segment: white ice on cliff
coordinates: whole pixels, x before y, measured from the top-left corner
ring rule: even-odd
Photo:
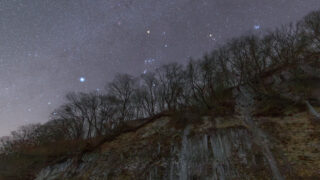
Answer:
[[[173,137],[167,141],[170,145],[165,145],[158,142],[150,149],[144,148],[135,150],[130,148],[131,155],[121,158],[122,154],[118,157],[115,152],[101,153],[89,153],[83,156],[81,163],[77,166],[71,166],[71,160],[43,169],[38,175],[36,180],[49,179],[55,179],[56,177],[73,178],[75,174],[78,179],[85,176],[95,180],[104,179],[114,179],[115,175],[121,176],[121,172],[132,172],[138,174],[140,179],[155,180],[190,180],[194,179],[209,180],[248,179],[247,174],[243,174],[241,167],[246,168],[254,167],[259,164],[272,172],[273,179],[279,180],[283,179],[273,155],[268,146],[268,141],[266,135],[255,124],[251,115],[254,102],[253,97],[248,90],[241,89],[241,93],[237,97],[237,108],[240,115],[236,120],[243,120],[247,127],[243,126],[229,126],[226,128],[216,128],[217,119],[205,120],[213,124],[203,127],[206,129],[200,133],[198,128],[190,124],[182,131],[177,130],[167,131],[168,132],[178,133],[179,138],[177,142]],[[148,138],[154,134],[145,129],[142,138]],[[118,158],[119,162],[119,166],[115,166],[114,158]],[[262,155],[262,161],[257,160],[256,155]],[[160,119],[152,125],[154,125],[160,122],[168,122]],[[253,150],[253,146],[259,146],[258,150]],[[162,124],[166,129],[171,128]],[[132,159],[127,162],[127,158]],[[162,155],[165,150],[166,154]],[[157,157],[155,161],[153,157]]]

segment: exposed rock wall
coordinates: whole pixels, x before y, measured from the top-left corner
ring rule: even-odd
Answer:
[[[112,141],[106,142],[93,152],[84,154],[79,160],[72,159],[44,168],[38,175],[36,180],[71,179],[109,180],[118,179],[174,180],[198,180],[261,179],[294,179],[317,178],[320,167],[320,159],[315,158],[320,156],[320,143],[315,138],[309,143],[294,136],[301,128],[294,125],[295,120],[305,124],[299,136],[307,138],[316,133],[320,134],[320,130],[316,128],[310,129],[313,125],[309,122],[306,111],[296,117],[292,117],[292,121],[266,117],[262,118],[255,118],[251,115],[254,110],[254,95],[247,86],[234,93],[237,98],[236,115],[228,117],[213,118],[209,117],[199,117],[197,121],[192,123],[186,122],[184,127],[177,127],[173,124],[177,121],[172,117],[162,117],[143,126],[135,131],[122,134]],[[300,158],[306,150],[309,154],[309,150],[315,161]],[[299,171],[304,165],[309,167],[308,171]],[[300,150],[297,142],[304,145]],[[288,142],[290,137],[293,141]],[[269,121],[272,125],[268,126]]]
[[[282,180],[284,179],[281,174],[279,169],[278,168],[277,163],[271,151],[270,151],[268,139],[267,135],[256,125],[252,115],[254,111],[255,106],[254,97],[254,93],[252,90],[251,92],[249,87],[242,86],[239,89],[236,96],[237,104],[237,108],[240,114],[241,119],[247,124],[253,135],[253,141],[259,145],[262,149],[263,154],[266,159],[267,159],[269,166],[272,171],[273,178],[277,180]]]
[[[204,179],[255,179],[255,177],[263,177],[262,179],[271,172],[269,167],[267,158],[263,154],[263,148],[260,148],[253,140],[252,134],[242,122],[238,119],[231,117],[222,121],[218,119],[202,118],[200,125],[190,125],[182,129],[176,129],[170,126],[170,118],[163,118],[136,131],[122,135],[112,142],[107,142],[96,152],[85,154],[82,158],[80,164],[75,164],[71,159],[63,163],[45,168],[38,174],[37,180],[46,179],[150,179],[170,179],[175,180]]]

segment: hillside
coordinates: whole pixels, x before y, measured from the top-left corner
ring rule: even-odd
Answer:
[[[84,154],[80,160],[70,159],[43,169],[38,175],[36,179],[164,179],[271,179],[274,175],[264,149],[251,126],[245,123],[240,115],[235,115],[228,117],[213,118],[209,117],[201,117],[186,113],[181,118],[188,123],[184,127],[178,126],[179,120],[168,116],[161,117],[132,132],[122,134],[113,140],[104,143],[92,152]],[[260,117],[254,120],[261,130],[266,133],[263,141],[268,147],[274,156],[277,168],[283,179],[319,179],[320,164],[319,122],[314,122],[308,112],[303,111],[280,117]]]
[[[193,112],[185,112],[177,114],[170,113],[158,115],[153,118],[138,120],[127,125],[121,133],[114,134],[103,140],[95,146],[89,146],[83,153],[60,157],[46,165],[42,163],[42,170],[30,176],[30,179],[99,179],[274,179],[320,179],[320,156],[319,131],[320,121],[309,110],[306,105],[301,108],[287,108],[282,115],[272,116],[252,116],[257,110],[252,99],[248,99],[248,91],[241,89],[247,95],[240,95],[236,92],[237,99],[236,110],[234,114],[219,117],[203,116]],[[30,172],[32,167],[37,167],[37,155],[33,154],[34,162],[27,168]],[[18,174],[11,174],[13,179],[29,179],[25,176],[19,178],[12,176]],[[320,107],[315,107],[315,111],[320,111]],[[11,179],[5,175],[2,179]],[[2,168],[6,165],[1,161]],[[252,112],[247,111],[252,108]]]
[[[126,74],[119,74],[108,84],[104,93],[70,93],[66,95],[66,103],[57,108],[51,115],[47,123],[26,125],[12,132],[10,136],[0,139],[0,179],[13,180],[96,179],[151,179],[189,180],[222,179],[320,179],[320,93],[320,11],[311,13],[294,25],[288,25],[262,36],[251,35],[232,40],[199,60],[190,60],[186,66],[175,63],[163,65],[154,71],[136,77]]]

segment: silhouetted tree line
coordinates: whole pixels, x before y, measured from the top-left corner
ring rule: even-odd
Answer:
[[[34,124],[24,126],[13,132],[9,139],[2,139],[2,151],[11,151],[15,148],[27,145],[36,146],[42,144],[63,140],[88,139],[98,136],[104,136],[118,128],[125,122],[135,119],[149,117],[164,111],[174,112],[183,110],[187,108],[195,108],[209,110],[217,108],[226,101],[225,94],[228,90],[244,84],[250,85],[258,91],[263,94],[264,82],[263,77],[286,68],[301,65],[308,65],[319,61],[320,51],[320,11],[311,13],[297,23],[284,26],[272,32],[267,33],[262,37],[255,35],[245,36],[232,40],[199,60],[192,60],[185,66],[175,63],[163,65],[153,72],[149,72],[137,78],[127,74],[117,74],[113,80],[107,85],[105,94],[97,92],[87,93],[70,93],[66,95],[67,102],[58,108],[51,114],[50,121],[42,125]]]

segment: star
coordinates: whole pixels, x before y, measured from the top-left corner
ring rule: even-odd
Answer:
[[[149,30],[147,30],[146,33],[149,34],[152,32]]]
[[[151,58],[147,59],[143,62],[146,64],[151,64],[156,61],[154,60],[156,59]]]
[[[211,33],[208,35],[211,40],[216,41],[216,38],[214,37],[212,33]]]
[[[260,29],[260,25],[254,25],[254,29],[256,30]]]
[[[86,81],[85,77],[80,77],[79,81],[81,82],[85,82]]]

